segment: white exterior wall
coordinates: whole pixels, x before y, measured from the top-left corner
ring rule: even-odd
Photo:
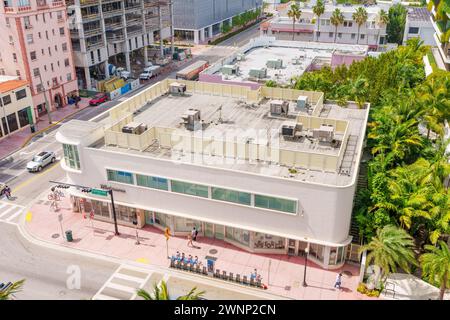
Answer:
[[[407,17],[405,25],[405,30],[403,40],[403,44],[406,44],[407,40],[412,38],[419,37],[424,43],[424,45],[436,46],[436,42],[433,35],[434,35],[435,31],[430,21],[410,21]],[[409,33],[409,28],[413,28],[411,27],[415,27],[419,28],[419,32],[417,34]]]
[[[125,203],[136,207],[239,228],[304,240],[321,243],[325,242],[339,244],[347,243],[350,224],[355,183],[345,187],[324,186],[285,179],[188,164],[177,164],[169,160],[161,160],[142,156],[91,148],[80,149],[81,173],[77,173],[63,166],[67,171],[69,181],[76,184],[100,187],[101,183],[126,190],[126,193],[115,192],[115,201]],[[106,168],[150,175],[189,182],[281,197],[298,200],[298,211],[296,215],[251,207],[164,191],[107,181]],[[105,200],[102,196],[98,200]]]

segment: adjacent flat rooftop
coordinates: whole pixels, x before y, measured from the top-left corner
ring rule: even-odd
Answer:
[[[258,145],[258,148],[274,148],[277,152],[282,149],[295,158],[298,152],[312,155],[311,161],[322,161],[320,156],[330,157],[339,161],[337,171],[311,169],[306,167],[285,165],[275,161],[245,158],[237,156],[233,157],[222,156],[213,155],[209,152],[200,152],[201,157],[193,156],[188,147],[184,147],[164,146],[162,134],[152,133],[151,142],[142,150],[127,149],[104,141],[98,141],[91,147],[142,155],[146,155],[155,158],[247,172],[331,185],[346,185],[350,183],[357,165],[367,119],[368,110],[350,106],[343,108],[333,104],[326,104],[320,107],[314,120],[326,123],[333,123],[338,127],[345,128],[345,140],[343,130],[336,130],[333,142],[313,139],[312,130],[307,124],[311,112],[296,111],[296,101],[289,101],[289,115],[275,116],[270,113],[270,104],[275,100],[264,98],[254,104],[243,99],[209,94],[188,92],[185,96],[162,95],[134,112],[133,123],[144,123],[150,132],[150,128],[171,133],[170,139],[189,136],[195,138],[237,142],[244,146],[249,143]],[[200,111],[201,129],[193,131],[186,128],[182,118],[192,108]],[[297,122],[302,119],[305,123],[298,136],[292,139],[281,135],[280,127],[287,122]],[[179,141],[185,146],[187,141]],[[295,166],[297,172],[291,172]],[[192,139],[188,144],[193,145]]]

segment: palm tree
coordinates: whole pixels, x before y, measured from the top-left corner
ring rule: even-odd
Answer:
[[[359,44],[360,28],[362,24],[366,23],[368,16],[367,11],[362,7],[358,7],[356,11],[353,13],[352,17],[354,21],[358,24],[358,31],[357,44]]]
[[[367,79],[363,78],[360,74],[357,78],[349,83],[349,89],[348,91],[350,98],[354,100],[357,104],[360,109],[363,107],[365,102],[366,102],[368,91],[369,85]]]
[[[15,296],[13,295],[21,290],[25,281],[25,279],[23,279],[13,283],[8,289],[4,290],[0,290],[0,300],[9,300],[13,297]]]
[[[325,10],[325,6],[323,0],[318,0],[315,6],[312,7],[313,12],[317,17],[317,33],[316,41],[318,41],[318,39],[320,32],[320,16],[323,14]]]
[[[344,20],[344,16],[340,10],[341,9],[336,8],[332,13],[331,18],[330,16],[330,21],[333,26],[335,26],[335,35],[334,42],[336,42],[337,33],[337,29],[340,24],[343,24]]]
[[[170,297],[167,286],[167,284],[165,281],[161,281],[160,285],[155,283],[153,287],[153,295],[144,289],[140,289],[137,291],[137,295],[145,300],[171,300]],[[197,292],[197,288],[194,287],[185,295],[178,297],[177,300],[198,300],[204,295],[205,291],[201,291]]]
[[[378,32],[377,41],[377,45],[379,44],[380,40],[380,36],[381,28],[389,23],[389,16],[387,12],[383,9],[381,9],[378,14],[377,19],[377,24],[379,28]]]
[[[450,251],[446,243],[442,241],[439,241],[439,248],[431,245],[426,245],[425,249],[430,252],[424,254],[420,256],[419,260],[421,264],[424,277],[430,282],[434,284],[438,284],[440,286],[440,290],[439,299],[443,300],[446,289],[450,287]]]
[[[289,18],[291,18],[293,21],[293,27],[292,40],[294,40],[295,34],[295,22],[300,19],[302,12],[297,4],[296,5],[295,3],[291,5],[290,9],[287,14]]]
[[[409,273],[410,271],[410,264],[417,265],[413,250],[414,246],[413,238],[404,230],[392,225],[385,225],[382,229],[378,229],[375,235],[368,244],[364,245],[360,248],[360,252],[368,251],[366,263],[369,265],[373,263],[381,269],[381,273],[382,279],[386,279],[390,272],[396,272],[397,266]]]

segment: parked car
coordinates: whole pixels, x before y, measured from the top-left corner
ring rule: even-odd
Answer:
[[[45,152],[41,152],[35,156],[33,158],[30,162],[27,163],[27,170],[30,172],[39,172],[46,166],[56,161],[56,156],[54,152],[49,152],[43,151]]]
[[[96,106],[107,101],[108,97],[106,93],[98,93],[89,101],[89,105],[94,106]]]
[[[161,68],[158,66],[151,66],[146,68],[145,68],[141,74],[140,73],[139,79],[144,80],[148,80],[158,75],[160,71]]]

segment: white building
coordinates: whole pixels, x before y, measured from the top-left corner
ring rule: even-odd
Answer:
[[[442,15],[446,14],[447,19],[440,18],[437,12],[439,5],[442,0],[433,1],[427,0],[427,3],[430,10],[431,15],[430,20],[433,26],[435,32],[433,36],[437,45],[437,49],[440,54],[433,54],[437,60],[440,55],[440,59],[443,62],[437,61],[438,65],[442,65],[445,66],[446,70],[450,70],[450,41],[445,39],[445,35],[448,30],[448,26],[445,26],[445,22],[450,18],[450,10],[449,6],[445,6],[441,9],[443,10]]]
[[[325,268],[336,268],[344,263],[347,248],[352,239],[349,233],[353,199],[369,109],[368,104],[361,109],[353,105],[343,108],[333,104],[323,104],[323,93],[264,87],[256,90],[240,86],[182,81],[188,87],[185,94],[166,94],[178,85],[172,80],[164,80],[128,99],[110,111],[110,117],[103,123],[75,120],[63,125],[57,134],[57,140],[63,144],[64,159],[61,163],[69,183],[96,188],[113,188],[117,218],[120,224],[129,225],[136,213],[139,226],[150,224],[162,229],[168,226],[177,235],[187,234],[195,226],[203,237],[221,239],[250,252],[303,255],[307,246],[312,260]],[[111,205],[108,197],[71,189],[74,212],[94,210],[96,219],[112,221]]]
[[[293,29],[293,20],[287,16],[289,6],[277,17],[261,25],[261,35],[273,36],[280,40],[296,40],[305,41],[334,42],[338,43],[367,45],[374,50],[380,45],[386,43],[386,25],[381,25],[377,23],[378,12],[383,8],[387,13],[389,6],[385,5],[375,5],[362,7],[368,12],[368,17],[367,22],[360,27],[358,39],[358,26],[352,17],[358,6],[352,6],[325,4],[325,11],[318,20],[313,11],[313,3],[302,3],[300,20],[295,22],[295,26]],[[337,27],[337,33],[335,26],[331,24],[330,18],[333,12],[337,8],[341,11],[345,19],[343,24]],[[291,38],[294,32],[294,39]]]
[[[406,44],[407,40],[409,39],[418,37],[423,41],[425,45],[436,46],[436,42],[433,35],[434,35],[435,31],[431,22],[430,14],[426,7],[421,8],[417,7],[410,7],[406,18],[404,35],[403,40],[403,44]]]

